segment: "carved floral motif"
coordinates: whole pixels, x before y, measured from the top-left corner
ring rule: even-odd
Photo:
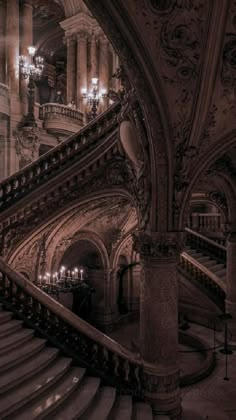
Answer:
[[[39,138],[39,134],[37,128],[33,127],[23,127],[19,129],[14,131],[13,134],[16,140],[15,143],[15,147],[17,155],[20,157],[21,167],[22,167],[30,163],[38,157],[38,152],[40,144]]]

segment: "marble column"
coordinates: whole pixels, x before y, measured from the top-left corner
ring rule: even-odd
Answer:
[[[104,91],[108,92],[109,84],[109,43],[106,37],[100,37],[99,44],[99,88],[100,92]],[[100,106],[102,111],[107,108],[108,104],[108,100],[108,98],[101,99],[101,104]]]
[[[171,419],[181,419],[181,409],[179,385],[179,367],[177,362],[178,338],[178,298],[177,275],[177,259],[178,241],[175,233],[160,234],[155,232],[151,234],[141,232],[133,234],[134,248],[140,255],[141,270],[140,301],[140,349],[141,355],[144,361],[144,390],[146,398],[151,402],[154,414],[160,414],[169,415]]]
[[[28,47],[33,45],[33,11],[32,0],[24,0],[21,10],[21,27],[20,50],[20,54],[25,56],[29,56]],[[28,82],[24,79],[20,79],[20,90],[21,98],[23,102],[22,106],[22,110],[23,114],[26,114],[28,109],[27,104],[28,93],[27,92],[27,86]]]
[[[0,1],[0,83],[4,83],[5,85],[6,77],[6,6],[5,1],[1,0]]]
[[[97,47],[95,35],[93,34],[91,38],[90,49],[90,56],[91,74],[91,78],[96,77],[97,77]]]
[[[85,112],[85,103],[83,102],[82,95],[82,89],[88,89],[87,82],[87,35],[83,32],[82,32],[77,35],[77,92],[76,101],[77,107],[81,112]]]
[[[76,90],[75,85],[76,87],[76,42],[73,36],[67,38],[67,103],[71,102],[71,100],[75,100]]]
[[[7,3],[6,31],[7,53],[7,65],[8,83],[12,94],[19,95],[19,62],[18,64],[19,58],[19,0],[8,0]]]
[[[226,282],[226,302],[225,300],[226,308],[226,312],[231,314],[232,318],[229,322],[229,326],[230,334],[229,340],[236,343],[236,283],[235,279],[236,267],[236,232],[232,232],[228,235],[227,242],[227,259]]]

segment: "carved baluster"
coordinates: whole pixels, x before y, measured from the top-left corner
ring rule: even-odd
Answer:
[[[113,369],[115,376],[119,376],[119,359],[117,354],[115,353],[114,353],[112,358],[113,362]]]

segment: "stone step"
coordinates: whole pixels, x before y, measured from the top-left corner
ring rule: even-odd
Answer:
[[[213,266],[211,266],[210,271],[215,274],[216,274],[221,271],[222,271],[222,268],[225,272],[224,264],[217,264]]]
[[[13,333],[2,340],[0,340],[0,356],[1,356],[6,353],[19,347],[23,344],[30,340],[33,337],[34,331],[29,329],[20,329],[20,330]]]
[[[7,352],[5,355],[1,356],[0,361],[0,373],[4,372],[4,371],[17,365],[25,360],[30,357],[34,355],[39,351],[45,346],[46,340],[34,337],[34,338],[27,342],[23,344],[18,348],[12,351]]]
[[[28,403],[35,398],[38,398],[40,394],[46,390],[51,386],[60,378],[61,378],[70,367],[71,363],[71,359],[62,357],[61,358],[57,357],[55,361],[33,377],[18,386],[7,392],[8,394],[0,396],[0,418],[11,415],[11,419],[13,414],[13,413],[18,414],[18,410],[23,406]]]
[[[5,373],[1,375],[0,380],[0,395],[17,385],[29,378],[33,376],[41,370],[48,366],[56,357],[58,353],[58,350],[53,348],[45,348],[40,351],[37,355],[27,360],[28,361],[15,368],[10,369]]]
[[[210,261],[211,261],[210,257],[206,256],[203,256],[199,258],[196,258],[198,262],[205,264],[203,263]]]
[[[72,420],[79,419],[81,415],[85,413],[86,410],[93,401],[95,396],[98,391],[100,384],[100,379],[96,377],[90,377],[86,376],[83,380],[79,387],[73,395],[69,398],[60,406],[60,410],[58,410],[50,416],[50,420]],[[96,419],[99,420],[99,418]]]
[[[4,337],[4,338],[14,332],[18,330],[22,327],[23,321],[19,320],[10,320],[0,325],[0,338]]]
[[[131,420],[132,418],[132,397],[127,395],[124,396],[119,396],[117,397],[114,405],[108,418],[108,420]]]
[[[204,265],[206,267],[210,269],[211,269],[211,267],[215,266],[217,264],[215,260],[209,260],[209,262],[205,262]]]
[[[133,406],[133,416],[132,420],[153,420],[152,414],[152,410],[150,406],[148,404],[144,403],[135,403]]]
[[[40,395],[40,397],[26,407],[21,410],[17,415],[11,418],[12,420],[41,419],[52,419],[51,415],[52,411],[58,407],[66,398],[70,396],[73,391],[78,387],[80,382],[84,375],[85,369],[77,367],[71,367],[71,369],[57,382],[50,388],[47,391]],[[66,420],[66,417],[63,418]]]
[[[2,324],[10,320],[11,320],[12,316],[12,313],[10,312],[5,311],[1,311],[0,314],[0,324]]]
[[[116,396],[116,389],[112,387],[101,387],[90,405],[82,417],[79,418],[82,420],[106,420],[114,404]]]

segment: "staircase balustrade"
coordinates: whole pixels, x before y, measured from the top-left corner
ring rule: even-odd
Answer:
[[[187,233],[187,238],[186,243],[193,248],[203,252],[205,251],[207,255],[211,256],[216,259],[216,260],[225,264],[227,259],[227,254],[226,247],[220,244],[215,241],[204,236],[199,233],[192,230],[188,228],[184,228]]]
[[[117,116],[120,109],[120,102],[113,105],[106,111],[97,118],[87,125],[77,133],[71,136],[66,140],[43,155],[38,159],[15,174],[6,179],[0,183],[0,210],[4,209],[35,189],[56,174],[58,174],[73,163],[78,161],[79,157],[84,156],[98,144],[102,137],[106,136],[110,132],[117,126]]]
[[[180,273],[183,272],[184,276],[188,275],[187,276],[190,281],[196,282],[204,287],[204,289],[208,291],[210,295],[216,298],[216,302],[223,310],[224,306],[224,300],[226,295],[225,290],[226,292],[226,287],[223,281],[221,280],[203,265],[187,254],[187,253],[183,252],[180,256],[180,260],[179,269]]]
[[[107,384],[116,387],[120,393],[129,394],[141,399],[143,398],[142,391],[143,364],[135,355],[75,315],[66,308],[36,287],[33,283],[14,271],[0,258],[0,301],[6,309],[11,310],[18,318],[22,319],[27,326],[34,329],[38,334],[46,338],[50,343],[58,348],[67,356],[72,358],[74,363],[87,368],[89,373],[100,377]]]

